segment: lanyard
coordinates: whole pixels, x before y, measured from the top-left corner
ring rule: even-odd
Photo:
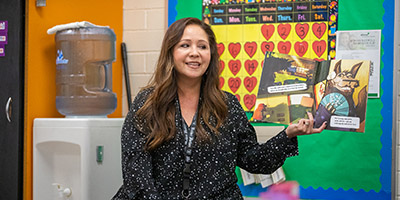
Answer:
[[[183,172],[183,186],[182,195],[185,199],[189,199],[190,195],[189,186],[190,172],[191,160],[192,152],[193,142],[195,138],[195,132],[197,120],[197,111],[194,116],[191,124],[189,128],[182,117],[181,119],[182,127],[185,137],[185,146],[184,150],[185,156],[185,166]]]

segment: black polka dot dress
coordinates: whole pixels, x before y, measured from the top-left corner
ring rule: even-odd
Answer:
[[[194,145],[190,175],[190,199],[225,200],[243,199],[242,195],[238,186],[235,171],[236,165],[252,173],[259,173],[268,174],[273,172],[283,164],[286,158],[297,155],[298,151],[297,138],[289,139],[283,130],[264,144],[258,144],[255,131],[249,122],[245,113],[236,97],[230,93],[226,93],[229,113],[224,125],[219,129],[220,135],[212,138],[214,142],[207,144],[200,144],[195,141]],[[117,200],[124,199],[184,199],[182,195],[184,160],[184,134],[181,127],[180,101],[176,100],[176,122],[177,132],[175,138],[163,144],[151,153],[143,150],[146,134],[139,131],[136,127],[134,116],[136,112],[144,103],[151,90],[145,90],[137,95],[123,125],[121,136],[122,160],[123,184],[113,199]]]

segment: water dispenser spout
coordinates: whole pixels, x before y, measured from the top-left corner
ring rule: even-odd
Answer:
[[[52,185],[57,187],[55,188],[59,191],[58,192],[60,198],[66,197],[70,197],[72,195],[72,191],[71,189],[67,187],[68,188],[64,188],[61,184],[57,183],[53,183]]]

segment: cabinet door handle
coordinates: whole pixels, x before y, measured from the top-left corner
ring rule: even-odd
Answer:
[[[7,101],[5,109],[6,115],[8,122],[11,122],[12,108],[12,99],[10,96]]]

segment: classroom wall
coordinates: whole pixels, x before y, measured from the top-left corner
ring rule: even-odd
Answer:
[[[95,0],[90,0],[46,1],[46,7],[36,7],[36,0],[28,0],[26,3],[26,41],[25,86],[25,120],[24,125],[25,129],[24,146],[24,199],[28,200],[32,199],[32,177],[33,121],[36,118],[60,118],[65,117],[58,113],[55,103],[56,89],[55,79],[56,67],[56,52],[54,35],[48,35],[46,30],[56,25],[79,21],[88,21],[98,25],[106,25],[113,29],[116,35],[116,60],[113,64],[112,70],[113,76],[113,90],[117,95],[117,108],[109,117],[121,117],[122,103],[122,63],[120,47],[122,36],[122,1]]]
[[[162,39],[167,25],[167,19],[166,14],[168,0],[139,1],[137,0],[124,0],[123,7],[123,41],[127,43],[128,55],[129,74],[131,83],[132,99],[134,98],[141,87],[145,86],[151,76],[158,57]],[[394,73],[395,83],[394,81],[395,94],[394,98],[395,102],[394,135],[393,134],[395,153],[394,158],[397,162],[394,163],[394,169],[392,193],[392,199],[400,200],[400,185],[398,184],[400,179],[400,160],[398,157],[400,154],[400,137],[398,136],[400,129],[400,88],[399,84],[400,70],[400,33],[399,29],[400,19],[400,3],[396,0],[396,28],[394,49],[395,59]],[[128,110],[125,88],[123,90],[123,102],[122,111],[124,117]],[[264,129],[256,132],[266,132]]]
[[[167,23],[166,10],[167,1],[163,0],[142,1],[136,0],[123,0],[123,42],[125,42],[127,46],[128,57],[129,77],[131,86],[132,101],[139,90],[147,84],[154,70],[161,46],[162,39],[165,32]],[[125,116],[128,110],[127,99],[127,93],[124,84],[123,95],[123,116]]]

